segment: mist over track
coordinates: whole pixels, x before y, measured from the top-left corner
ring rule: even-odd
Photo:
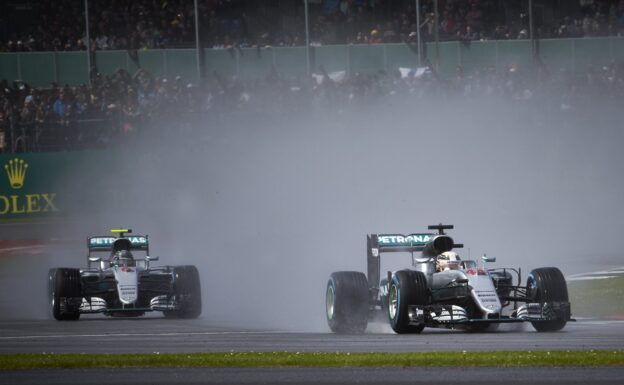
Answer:
[[[524,281],[529,269],[545,266],[559,266],[566,275],[621,266],[618,241],[624,219],[624,181],[619,177],[624,158],[620,147],[624,140],[619,111],[607,110],[591,103],[574,112],[544,110],[537,101],[485,100],[449,100],[379,105],[366,109],[355,108],[324,114],[311,112],[278,117],[260,114],[232,116],[227,121],[206,123],[205,129],[191,137],[156,126],[135,147],[118,150],[115,164],[85,165],[62,182],[75,191],[94,191],[81,198],[82,212],[44,230],[26,225],[2,224],[2,236],[23,239],[50,237],[65,240],[37,255],[0,259],[0,303],[2,319],[47,319],[46,276],[50,267],[85,267],[86,261],[85,238],[121,226],[150,235],[152,254],[160,256],[159,264],[197,264],[202,280],[205,319],[211,323],[242,328],[327,331],[324,312],[324,292],[329,273],[338,270],[365,270],[365,235],[369,233],[406,233],[424,231],[427,224],[450,223],[457,227],[449,234],[467,248],[459,250],[463,258],[477,258],[484,253],[498,258],[495,266],[522,267]],[[394,255],[382,261],[382,271],[408,267],[409,255]]]

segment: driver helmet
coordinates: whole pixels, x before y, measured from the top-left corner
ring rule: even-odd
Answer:
[[[441,272],[441,271],[458,269],[461,259],[457,253],[450,251],[439,254],[436,259],[436,271]]]
[[[114,266],[135,266],[135,262],[133,258],[132,253],[128,250],[119,250],[114,253],[111,259],[111,265]]]

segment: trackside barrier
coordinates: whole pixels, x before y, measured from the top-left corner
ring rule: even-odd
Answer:
[[[460,65],[466,74],[485,67],[505,68],[512,65],[527,66],[533,63],[531,44],[529,40],[505,40],[500,41],[446,42],[425,44],[429,60],[444,76],[452,76]],[[223,76],[237,76],[243,79],[255,79],[264,77],[273,69],[289,77],[305,76],[306,67],[306,47],[272,47],[274,48],[207,49],[203,51],[206,74],[217,73]],[[0,53],[0,79],[14,80],[20,79],[36,87],[46,87],[53,83],[76,85],[86,83],[88,79],[86,52],[38,52],[34,53]],[[419,61],[414,49],[404,44],[383,44],[379,45],[338,45],[311,47],[311,68],[314,73],[322,66],[329,72],[336,71],[371,73],[382,70],[388,72],[395,71],[400,67],[417,68]],[[603,38],[547,39],[538,40],[539,59],[551,71],[561,70],[580,71],[591,65],[604,65],[616,60],[624,60],[624,37],[607,37]],[[111,74],[121,68],[133,73],[140,66],[151,72],[156,76],[170,78],[181,76],[185,82],[196,82],[198,78],[195,49],[139,50],[134,61],[127,51],[100,51],[94,56],[98,71],[104,75]]]

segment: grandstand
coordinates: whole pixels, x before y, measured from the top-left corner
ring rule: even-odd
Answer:
[[[608,102],[624,96],[624,0],[571,1],[539,0],[514,1],[490,0],[455,1],[449,0],[261,0],[255,1],[179,0],[99,1],[67,0],[48,2],[29,0],[11,0],[0,3],[0,152],[60,151],[69,149],[105,147],[130,141],[156,122],[180,129],[196,126],[195,122],[221,122],[233,114],[268,114],[278,116],[299,111],[339,111],[373,103],[409,103],[438,96],[470,99],[478,96],[539,103],[544,108],[569,110],[589,98],[604,98]]]
[[[424,39],[433,40],[436,34],[440,40],[470,39],[475,40],[527,39],[532,28],[536,38],[615,36],[624,32],[624,4],[618,0],[569,1],[545,0],[506,1],[498,0],[315,0],[299,1],[283,0],[229,1],[199,0],[197,4],[200,40],[205,48],[212,48],[233,46],[299,46],[305,44],[305,3],[308,4],[311,41],[317,44],[395,43],[404,41],[416,28],[416,15],[415,4],[419,4],[419,21]],[[0,5],[3,28],[0,32],[0,52],[69,51],[86,49],[85,6],[88,5],[91,43],[96,50],[173,48],[195,47],[195,10],[193,0],[172,0],[102,1],[64,0],[52,2],[28,0],[8,0]],[[529,7],[533,17],[529,17]]]

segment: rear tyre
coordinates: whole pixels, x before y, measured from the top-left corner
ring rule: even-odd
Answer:
[[[63,321],[68,320],[78,320],[80,316],[79,308],[82,301],[82,289],[80,271],[79,269],[65,268],[58,268],[49,270],[49,285],[48,290],[52,316],[57,320]]]
[[[551,267],[534,269],[529,275],[527,281],[527,296],[531,302],[543,304],[549,302],[568,302],[568,296],[567,285],[564,276],[558,268]],[[561,330],[567,324],[567,318],[545,321],[532,322],[533,327],[539,332],[549,332]]]
[[[201,289],[199,273],[195,266],[189,265],[187,266],[178,266],[174,268],[173,275],[173,295],[175,296],[178,306],[177,310],[165,311],[163,312],[166,318],[179,318],[188,319],[197,318],[201,315],[202,309]]]
[[[420,333],[424,328],[424,324],[418,325],[409,325],[408,305],[424,305],[428,304],[429,300],[426,277],[421,271],[403,270],[396,272],[393,276],[389,286],[388,297],[388,317],[392,328],[397,334],[414,333]]]
[[[336,333],[363,333],[367,327],[369,311],[369,294],[367,278],[363,273],[352,271],[333,272],[328,281],[326,291],[326,313],[328,324],[331,330]]]

